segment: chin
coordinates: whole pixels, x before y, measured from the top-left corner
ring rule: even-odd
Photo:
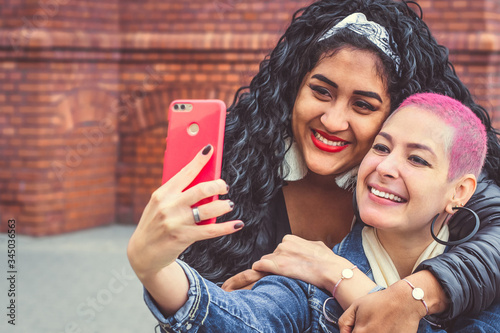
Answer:
[[[309,171],[319,175],[326,175],[328,174],[328,170],[325,169],[325,166],[320,163],[317,159],[313,160],[309,159],[306,159],[305,161],[306,166]]]
[[[377,216],[371,217],[366,220],[362,219],[364,223],[379,230],[387,230],[397,228],[400,224],[400,222],[397,222],[392,220],[386,219],[381,213]]]
[[[318,167],[310,167],[308,166],[309,171],[317,175],[324,176],[334,176],[338,173],[334,171],[336,170],[329,169],[325,169],[324,166]]]
[[[338,168],[334,167],[330,167],[325,163],[325,159],[321,159],[317,159],[313,161],[307,161],[306,159],[306,165],[309,171],[314,173],[315,174],[323,176],[333,176],[341,173],[343,173],[338,171]]]
[[[388,227],[392,224],[391,223],[384,213],[377,210],[370,209],[369,211],[365,211],[365,212],[360,211],[360,216],[363,222],[368,225],[375,228],[379,229],[383,229]]]

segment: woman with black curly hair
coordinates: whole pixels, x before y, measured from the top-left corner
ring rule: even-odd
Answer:
[[[242,220],[246,225],[241,231],[218,239],[194,243],[181,257],[206,278],[218,282],[248,268],[263,255],[273,251],[285,235],[291,233],[309,240],[322,241],[330,248],[341,240],[349,231],[354,214],[350,186],[357,166],[368,149],[384,118],[408,96],[416,92],[431,91],[450,96],[462,102],[474,111],[485,125],[488,136],[488,155],[476,193],[468,204],[480,215],[482,224],[478,233],[466,243],[455,247],[440,257],[422,263],[408,279],[425,290],[431,313],[441,313],[440,318],[451,319],[464,312],[476,313],[486,308],[500,293],[499,252],[500,205],[499,172],[500,144],[486,111],[474,102],[469,92],[459,80],[449,62],[446,49],[438,44],[423,21],[404,3],[382,0],[332,0],[316,2],[296,13],[289,27],[248,87],[239,90],[229,111],[226,126],[224,161],[222,178],[231,186],[227,196],[234,204],[234,209],[222,199],[217,212],[226,213],[220,220]],[[156,214],[164,214],[155,202],[163,198],[156,193],[145,211],[129,247],[131,263],[139,252],[143,260],[156,254],[154,239],[161,241],[161,230],[150,239],[141,226]],[[346,27],[331,34],[326,34],[345,18],[354,13],[363,14],[368,21],[377,23],[387,33],[373,39],[380,31],[362,34]],[[389,289],[369,296],[401,299],[409,306],[392,305],[384,306],[385,314],[408,316],[416,307],[404,289]],[[373,54],[377,57],[375,71],[385,89],[372,84],[365,88],[367,81],[358,88],[348,80],[367,76],[362,64]],[[451,239],[464,238],[473,220],[458,212],[450,222]],[[344,105],[335,111],[323,112],[312,103],[298,104],[302,89],[310,94],[306,97],[334,106],[337,100]],[[345,62],[323,70],[332,74],[311,73],[334,54],[344,55]],[[356,66],[347,66],[347,61],[355,59],[356,49],[366,57]],[[340,80],[330,80],[342,69],[349,69],[349,76],[341,75]],[[363,127],[356,128],[364,119],[372,118],[368,131]],[[189,209],[182,209],[183,218],[193,218]],[[316,271],[312,270],[300,277],[307,281]],[[146,253],[141,245],[150,244]],[[225,194],[225,186],[221,183],[221,194]],[[278,273],[291,275],[286,269]],[[159,191],[164,195],[168,185]],[[166,221],[158,217],[159,225]]]
[[[162,260],[168,264],[161,270],[159,284],[143,277],[146,286],[145,301],[166,332],[339,332],[338,318],[351,303],[361,297],[398,283],[406,287],[408,295],[412,290],[418,299],[417,316],[427,314],[428,306],[421,289],[405,278],[419,262],[446,253],[446,247],[440,243],[449,241],[449,228],[445,221],[457,211],[466,210],[463,206],[473,194],[486,154],[486,131],[478,118],[464,105],[449,97],[433,93],[422,93],[409,96],[384,123],[371,148],[360,164],[356,189],[356,201],[359,205],[359,217],[348,235],[326,255],[336,257],[337,283],[329,286],[313,286],[302,281],[276,275],[266,276],[251,289],[227,292],[202,277],[186,263],[176,259],[188,243],[211,236],[213,228],[197,225],[192,221],[170,219],[164,235],[170,239],[165,245]],[[500,325],[500,303],[496,303],[478,316],[463,316],[445,328],[424,318],[413,330],[402,325],[405,332],[490,332]],[[179,191],[188,184],[211,156],[200,152],[175,181]],[[230,222],[216,228],[233,234],[238,224]],[[341,60],[343,50],[332,56],[330,60]],[[348,54],[354,58],[361,55],[356,52]],[[386,333],[395,330],[383,326]]]

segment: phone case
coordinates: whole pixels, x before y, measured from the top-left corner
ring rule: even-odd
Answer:
[[[168,132],[166,140],[166,149],[164,157],[163,178],[161,183],[164,183],[181,170],[185,165],[189,163],[202,148],[209,144],[213,146],[214,152],[210,160],[200,173],[185,190],[199,183],[221,178],[221,172],[224,132],[226,113],[226,107],[224,102],[220,100],[175,100],[170,105],[168,113]],[[200,201],[192,206],[199,206],[205,203],[218,199],[218,195]],[[200,222],[199,224],[215,223],[215,218]],[[187,109],[179,109],[183,104]]]

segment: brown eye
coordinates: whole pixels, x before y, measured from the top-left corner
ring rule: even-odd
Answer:
[[[355,103],[356,106],[360,108],[372,111],[375,111],[375,107],[369,103],[365,101],[361,100]]]
[[[420,157],[415,155],[413,155],[409,157],[409,160],[416,164],[418,164],[424,166],[431,166],[427,161]]]
[[[390,151],[388,147],[382,144],[376,144],[371,148],[377,152],[382,153],[390,153]]]
[[[329,90],[321,86],[311,84],[310,86],[309,84],[310,89],[314,91],[316,93],[323,96],[327,97],[331,97]]]

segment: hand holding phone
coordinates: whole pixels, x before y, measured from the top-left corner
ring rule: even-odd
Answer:
[[[198,152],[193,159],[167,182],[158,188],[152,195],[144,210],[138,225],[129,242],[127,249],[127,254],[131,266],[136,274],[153,298],[159,300],[158,304],[162,312],[166,314],[173,314],[185,303],[189,286],[185,273],[176,261],[180,254],[189,246],[195,242],[231,234],[237,232],[243,228],[244,224],[241,220],[237,220],[203,225],[195,225],[191,211],[192,204],[208,195],[227,194],[226,183],[221,179],[199,184],[192,188],[184,191],[212,158],[214,153],[212,145],[207,145]],[[231,211],[233,207],[229,200],[219,200],[199,207],[202,216],[211,217],[221,216]]]
[[[199,183],[217,179],[221,177],[221,171],[226,107],[223,101],[217,100],[175,100],[170,105],[168,113],[168,132],[166,142],[166,149],[164,157],[164,163],[162,184],[166,182],[181,170],[184,166],[188,164],[201,149],[209,144],[213,146],[214,152],[210,160],[193,181],[185,190]],[[218,195],[197,202],[193,207],[201,205],[218,199]],[[203,221],[197,224],[202,224],[215,223],[215,218]]]

